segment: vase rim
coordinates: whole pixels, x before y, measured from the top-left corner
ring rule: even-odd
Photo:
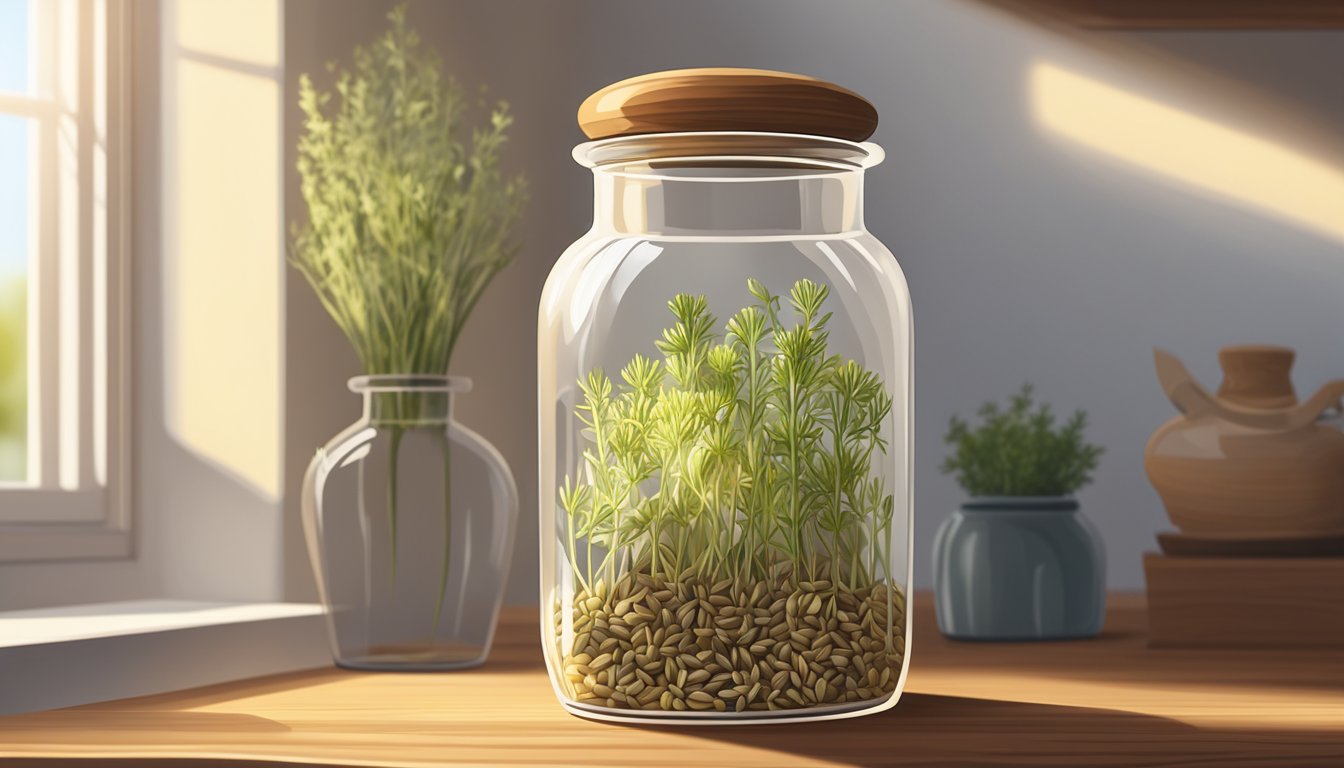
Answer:
[[[348,386],[351,391],[360,394],[394,392],[445,392],[462,393],[470,391],[472,387],[472,381],[469,377],[426,374],[379,374],[352,377],[348,382]]]
[[[972,497],[961,505],[963,510],[982,511],[1075,511],[1080,508],[1079,502],[1073,496],[986,496],[984,497]]]

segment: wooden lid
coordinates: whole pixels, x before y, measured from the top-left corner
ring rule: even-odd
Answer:
[[[879,119],[875,108],[859,95],[834,84],[801,75],[766,70],[733,68],[701,68],[666,71],[637,76],[604,87],[587,98],[578,109],[578,123],[588,138],[599,139],[655,133],[748,131],[754,132],[801,134],[862,141],[872,135]]]

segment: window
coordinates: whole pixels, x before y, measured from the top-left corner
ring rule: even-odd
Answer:
[[[125,556],[130,553],[126,429],[126,277],[128,196],[122,167],[127,158],[125,45],[127,5],[123,0],[0,0],[0,561]]]

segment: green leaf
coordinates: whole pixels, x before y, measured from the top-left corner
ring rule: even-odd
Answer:
[[[1012,396],[1006,409],[993,402],[986,403],[977,410],[982,423],[975,429],[957,416],[952,416],[944,441],[954,449],[941,466],[943,472],[954,475],[959,483],[971,496],[1060,496],[1072,494],[1089,483],[1104,449],[1085,442],[1086,413],[1077,411],[1063,427],[1056,427],[1056,417],[1048,404],[1035,405],[1031,384],[1024,384],[1020,391]]]

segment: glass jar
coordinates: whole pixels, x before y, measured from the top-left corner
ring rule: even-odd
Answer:
[[[539,322],[540,507],[543,646],[555,690],[566,709],[587,718],[641,722],[817,720],[880,711],[894,705],[904,681],[909,624],[905,598],[911,575],[911,313],[906,280],[891,253],[863,228],[863,173],[883,158],[879,146],[831,137],[756,131],[698,131],[619,136],[581,144],[573,156],[594,172],[595,196],[593,228],[559,258],[542,293]]]
[[[333,657],[338,666],[360,669],[438,670],[468,668],[481,664],[488,655],[507,580],[518,507],[516,488],[507,464],[491,444],[453,419],[453,398],[471,389],[469,378],[418,375],[414,376],[360,376],[350,380],[350,389],[364,398],[363,416],[320,449],[310,464],[303,489],[302,514],[309,551],[327,620]]]

